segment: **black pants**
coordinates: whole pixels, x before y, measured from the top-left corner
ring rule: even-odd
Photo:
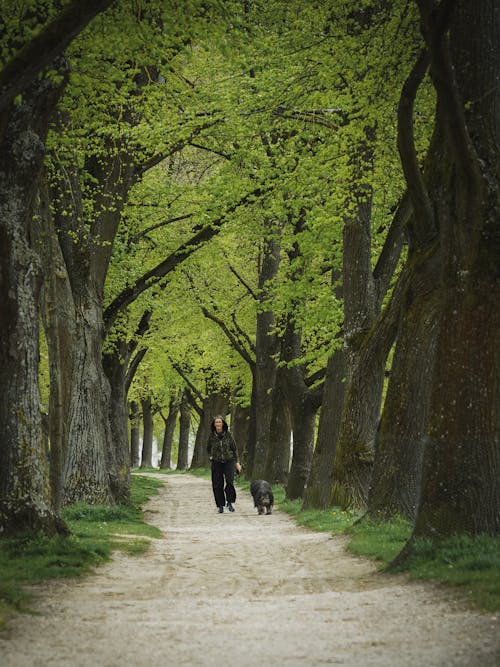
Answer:
[[[233,484],[234,474],[234,468],[235,462],[233,460],[224,462],[212,461],[211,467],[212,485],[216,506],[223,507],[226,505],[226,501],[229,502],[234,503],[236,499],[236,491]]]

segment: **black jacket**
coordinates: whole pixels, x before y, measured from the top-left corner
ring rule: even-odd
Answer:
[[[223,420],[223,429],[221,434],[217,434],[215,427],[215,417],[211,424],[211,431],[207,443],[207,451],[210,459],[219,462],[224,462],[232,460],[236,462],[238,461],[238,454],[236,444],[233,437],[229,431],[227,423]]]

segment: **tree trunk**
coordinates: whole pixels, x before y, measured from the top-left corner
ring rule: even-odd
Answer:
[[[407,180],[429,203],[416,222],[424,229],[432,215],[439,235],[440,271],[436,278],[439,291],[439,321],[424,453],[422,490],[414,532],[415,537],[440,538],[455,534],[500,534],[500,347],[497,340],[500,327],[500,271],[500,189],[498,177],[500,158],[500,90],[498,84],[500,65],[500,23],[496,1],[487,0],[476,6],[464,1],[454,2],[448,41],[443,20],[437,20],[425,3],[419,2],[422,30],[430,53],[431,75],[437,94],[436,127],[441,128],[440,141],[430,145],[425,167],[424,187],[410,180],[411,164],[403,162]]]
[[[129,467],[126,404],[123,382],[114,377],[123,375],[117,360],[108,360],[108,370],[114,381],[112,391],[104,371],[102,353],[104,336],[103,309],[103,291],[114,240],[128,192],[138,177],[127,155],[116,150],[116,145],[109,142],[108,153],[98,160],[91,154],[87,155],[85,168],[92,177],[92,184],[84,193],[82,189],[82,171],[76,159],[72,162],[65,157],[55,156],[50,184],[51,205],[54,212],[54,220],[71,287],[75,309],[75,348],[73,357],[70,406],[67,417],[68,421],[66,451],[63,466],[63,502],[100,503],[127,500],[129,496]],[[63,114],[58,117],[60,132],[65,130]]]
[[[179,431],[179,439],[177,465],[176,470],[187,470],[189,467],[189,446],[191,417],[191,407],[185,391],[182,397],[180,408]]]
[[[311,471],[304,497],[304,509],[316,508],[325,509],[331,505],[331,474],[339,432],[345,391],[345,364],[344,353],[342,349],[337,349],[329,359],[326,374],[321,411],[319,421],[317,440],[313,456]]]
[[[170,470],[171,466],[172,450],[173,438],[180,406],[177,395],[170,400],[168,417],[164,421],[165,426],[160,465],[160,469],[165,469]]]
[[[287,369],[280,367],[277,372],[275,387],[272,397],[273,409],[270,430],[270,444],[264,478],[271,483],[281,484],[286,485],[290,468],[291,450],[292,430],[291,411],[284,385]]]
[[[149,396],[141,400],[143,423],[143,434],[142,453],[141,468],[152,468],[153,466],[152,458],[154,427],[151,396]]]
[[[389,303],[372,327],[370,333],[364,334],[356,363],[351,364],[351,376],[346,390],[339,436],[333,465],[331,504],[347,508],[366,509],[375,451],[375,441],[379,416],[386,361],[396,335],[402,303],[407,287],[406,274],[397,281]]]
[[[56,509],[60,508],[62,499],[62,465],[67,437],[67,422],[71,393],[73,346],[75,342],[75,309],[66,269],[57,238],[50,210],[48,191],[46,180],[42,177],[40,187],[39,224],[34,218],[32,227],[36,227],[36,237],[42,259],[44,279],[41,294],[41,313],[48,348],[50,387],[49,399],[48,432],[50,467],[50,480],[52,504]]]
[[[48,469],[43,449],[38,382],[39,344],[39,323],[38,300],[42,281],[40,259],[30,246],[30,227],[41,168],[45,152],[45,142],[50,116],[62,89],[49,80],[39,79],[27,90],[18,104],[9,107],[0,117],[1,136],[0,155],[0,384],[0,424],[2,431],[2,445],[0,449],[0,530],[4,535],[31,530],[52,533],[64,527],[50,507],[49,498]]]
[[[114,499],[118,502],[127,503],[130,499],[130,457],[128,435],[128,411],[126,383],[128,356],[127,342],[122,339],[115,341],[113,349],[103,355],[102,360],[103,368],[110,386],[109,417],[109,422],[111,433],[111,441],[108,445],[114,454],[112,460],[113,466],[109,471],[111,490]]]
[[[86,294],[75,304],[77,336],[74,347],[71,388],[72,388],[68,418],[68,441],[70,445],[66,450],[63,468],[63,502],[67,504],[77,502],[83,502],[99,504],[113,502],[109,476],[111,449],[109,445],[111,438],[109,423],[109,411],[110,389],[102,367],[102,312],[100,300],[91,294]],[[101,333],[96,337],[96,331]]]
[[[274,234],[265,238],[261,264],[259,268],[258,289],[258,297],[260,306],[257,310],[254,380],[255,384],[255,391],[252,396],[251,419],[255,419],[255,428],[251,430],[255,435],[255,444],[250,443],[246,465],[249,477],[262,478],[265,472],[270,436],[270,427],[272,415],[272,394],[275,384],[277,367],[276,356],[279,351],[279,341],[275,331],[275,318],[269,303],[269,289],[271,281],[275,278],[278,272],[280,261],[280,246]]]
[[[406,270],[411,272],[410,284],[406,293],[384,406],[376,440],[376,452],[368,499],[368,514],[371,518],[402,516],[414,522],[420,493],[423,446],[425,439],[433,366],[435,357],[439,307],[436,273],[438,266],[437,254],[427,252],[409,260]]]
[[[130,436],[130,463],[132,468],[137,468],[140,464],[140,412],[138,403],[132,400],[129,404]]]
[[[202,413],[196,436],[194,450],[190,468],[204,468],[209,467],[209,459],[206,447],[210,430],[210,425],[217,413],[225,417],[228,413],[228,397],[217,393],[213,393],[204,399],[203,404]]]
[[[306,369],[305,364],[284,367],[283,372],[284,385],[290,410],[293,434],[293,454],[287,484],[286,492],[287,498],[294,499],[303,497],[305,486],[309,477],[313,453],[315,422],[315,417],[320,404],[320,392],[311,392],[307,386],[304,377]],[[301,333],[295,330],[295,323],[291,315],[289,316],[283,337],[282,346],[283,359],[288,363],[300,358],[301,352]]]
[[[364,175],[371,162],[371,142],[367,139],[358,145],[351,159],[353,178],[350,197],[346,208],[354,212],[345,218],[343,233],[343,283],[342,290],[344,302],[344,344],[346,371],[345,403],[341,420],[338,440],[336,444],[331,483],[332,492],[331,503],[345,507],[363,508],[366,502],[373,458],[373,447],[379,412],[384,373],[385,358],[375,360],[363,355],[363,346],[375,320],[377,304],[376,288],[371,267],[371,188],[364,183]],[[370,368],[364,367],[368,361]]]
[[[245,459],[245,453],[248,447],[249,424],[250,418],[250,407],[242,407],[238,405],[233,405],[231,412],[231,431],[237,445],[241,462]]]
[[[286,497],[292,500],[303,497],[305,488],[309,477],[311,466],[313,452],[315,429],[315,419],[318,408],[306,396],[302,395],[301,400],[294,401],[292,408],[293,452],[292,460],[286,488]]]

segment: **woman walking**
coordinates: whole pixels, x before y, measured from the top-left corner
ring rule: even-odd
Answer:
[[[223,513],[225,505],[231,513],[235,511],[233,504],[236,499],[236,492],[233,482],[235,469],[238,473],[241,471],[236,444],[222,415],[216,415],[211,424],[211,431],[207,444],[207,451],[211,461],[211,474],[214,497],[219,513]]]

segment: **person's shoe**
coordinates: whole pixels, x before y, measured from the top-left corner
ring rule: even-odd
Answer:
[[[232,504],[231,502],[227,502],[227,506],[229,511],[234,513],[235,509]]]
[[[225,512],[224,511],[224,507],[220,506],[218,508],[218,512],[221,513]]]

